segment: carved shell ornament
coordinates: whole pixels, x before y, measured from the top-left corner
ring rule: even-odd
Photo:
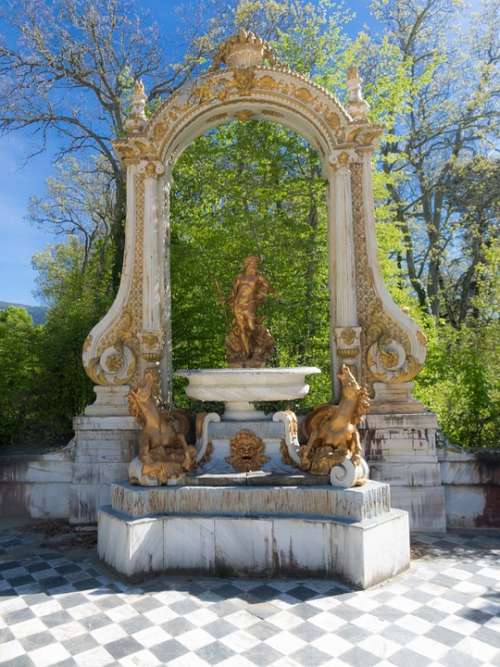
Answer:
[[[272,65],[276,65],[277,61],[275,52],[264,40],[256,35],[252,32],[242,29],[223,43],[219,48],[214,58],[211,70],[215,70],[223,64],[229,67],[237,68],[242,67],[246,68],[253,67],[260,65],[266,60]]]
[[[413,357],[407,355],[403,345],[389,336],[383,335],[369,347],[367,355],[367,364],[370,371],[375,378],[381,381],[392,382],[390,381],[400,380],[401,376],[411,372],[413,370],[412,365]]]

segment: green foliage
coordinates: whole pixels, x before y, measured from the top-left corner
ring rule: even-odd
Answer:
[[[152,114],[162,98],[205,63],[222,33],[241,27],[253,30],[273,43],[280,60],[335,92],[341,100],[345,94],[345,71],[353,62],[360,66],[371,120],[387,127],[380,150],[374,159],[374,187],[379,258],[384,279],[395,301],[423,327],[430,341],[427,364],[416,380],[415,395],[438,415],[439,423],[454,443],[470,447],[498,446],[500,401],[498,339],[499,250],[495,234],[498,215],[499,168],[488,147],[493,138],[493,15],[472,27],[467,36],[449,37],[446,27],[457,10],[452,0],[373,0],[373,10],[383,29],[375,37],[362,33],[351,41],[344,30],[350,14],[338,1],[248,0],[214,3],[218,16],[193,38],[183,64],[163,65],[165,54],[151,32],[143,44],[139,23],[133,41],[133,58],[118,58],[110,100],[104,89],[106,115],[113,108],[112,133],[120,137],[134,79],[144,74],[150,94],[146,113]],[[253,121],[223,125],[194,141],[176,164],[171,206],[172,219],[171,242],[174,367],[224,367],[224,337],[230,326],[230,314],[222,303],[245,255],[260,254],[263,271],[276,291],[263,309],[277,345],[274,365],[318,365],[324,372],[313,379],[309,399],[293,408],[299,409],[330,400],[329,306],[325,187],[317,155],[302,138],[276,124]],[[75,161],[65,162],[49,185],[49,197],[32,201],[32,220],[68,235],[67,241],[34,258],[41,296],[50,306],[46,325],[37,328],[23,309],[10,308],[0,314],[0,444],[67,442],[73,417],[92,399],[91,384],[81,366],[81,347],[88,332],[110,306],[114,255],[120,256],[124,198],[120,169],[106,136],[96,150],[105,157],[95,163],[99,178]],[[99,77],[58,55],[51,62],[64,64],[57,81],[93,91]],[[37,72],[30,60],[18,66],[18,84],[26,81],[26,70]],[[83,135],[95,122],[78,112]],[[180,384],[175,387],[176,403],[188,405]],[[55,35],[63,45],[73,39],[71,30]],[[95,68],[99,75],[102,69],[100,44]],[[79,135],[70,135],[70,145],[78,149]],[[30,122],[37,123],[37,104],[31,110]]]
[[[278,125],[257,121],[229,123],[199,138],[186,150],[176,166],[174,177],[175,187],[171,202],[172,224],[171,246],[174,367],[220,367],[225,365],[224,338],[230,327],[230,315],[222,303],[245,256],[255,253],[262,258],[262,270],[276,291],[263,309],[277,345],[277,351],[273,364],[282,365],[317,364],[325,371],[310,394],[310,403],[330,395],[329,376],[328,284],[325,183],[321,176],[318,157],[300,137]],[[176,399],[182,402],[182,391],[177,391]]]
[[[0,377],[0,445],[20,444],[24,445],[51,446],[67,443],[72,434],[72,419],[93,399],[92,384],[84,372],[81,360],[82,344],[88,332],[106,311],[110,304],[109,286],[110,282],[111,254],[108,249],[103,266],[97,249],[82,272],[84,249],[80,243],[74,239],[35,256],[34,263],[39,275],[39,290],[50,304],[46,323],[42,326],[35,326],[25,309],[12,307],[0,313],[0,362],[2,369]]]
[[[481,327],[463,327],[458,331],[449,325],[443,323],[434,331],[429,343],[428,357],[424,369],[418,376],[415,393],[417,398],[430,407],[437,415],[440,427],[447,435],[451,441],[465,447],[476,448],[497,446],[500,441],[500,368],[498,342],[500,338],[500,327],[497,321]]]
[[[0,366],[2,370],[0,374],[0,443],[7,446],[18,441],[23,442],[27,435],[28,426],[39,416],[36,409],[36,381],[40,372],[39,357],[42,328],[34,325],[32,319],[25,309],[12,306],[0,312]]]

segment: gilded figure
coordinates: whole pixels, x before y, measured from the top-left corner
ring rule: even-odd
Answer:
[[[188,416],[182,410],[166,410],[161,407],[158,399],[154,397],[156,380],[154,369],[150,369],[145,372],[143,380],[135,390],[131,389],[128,396],[130,413],[135,416],[142,428],[139,438],[139,460],[142,465],[141,475],[151,478],[156,479],[157,484],[165,484],[170,479],[179,477],[185,472],[190,470],[195,466],[196,456],[196,448],[186,443],[190,425]],[[139,478],[131,478],[131,482],[139,483]]]
[[[329,474],[333,466],[341,464],[346,457],[351,459],[353,465],[358,465],[361,461],[362,450],[357,426],[368,410],[370,403],[366,388],[360,386],[348,366],[343,364],[338,375],[342,386],[342,393],[339,405],[324,404],[314,409],[306,418],[303,425],[303,431],[307,438],[307,443],[302,446],[299,453],[301,468],[315,474]]]
[[[260,305],[265,302],[269,292],[273,291],[267,280],[258,270],[260,259],[255,256],[249,256],[244,261],[243,271],[235,278],[231,293],[226,301],[232,311],[233,319],[232,328],[226,339],[226,350],[229,363],[232,367],[261,367],[270,359],[274,351],[274,341],[264,322],[264,318],[257,315],[257,311]]]

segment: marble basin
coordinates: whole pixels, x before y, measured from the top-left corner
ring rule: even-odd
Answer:
[[[313,367],[298,367],[296,368],[260,368],[256,369],[248,368],[179,370],[174,374],[188,379],[189,383],[186,389],[186,394],[191,398],[203,401],[221,401],[225,403],[224,421],[248,421],[267,419],[265,413],[254,409],[252,402],[301,399],[305,397],[310,389],[306,381],[306,376],[321,373],[320,369]]]

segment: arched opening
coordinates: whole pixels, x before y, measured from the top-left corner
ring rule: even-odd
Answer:
[[[175,164],[170,203],[171,232],[170,237],[173,367],[213,368],[226,366],[224,340],[230,325],[229,314],[222,303],[245,256],[256,254],[262,258],[261,269],[276,291],[262,310],[276,343],[276,354],[272,364],[279,367],[309,365],[319,366],[324,372],[312,380],[307,405],[329,400],[331,391],[330,370],[329,282],[326,184],[319,154],[302,136],[280,124],[266,120],[246,120],[243,112],[238,120],[232,120],[207,131],[189,144]],[[174,387],[175,401],[179,404],[185,401],[183,390]]]

